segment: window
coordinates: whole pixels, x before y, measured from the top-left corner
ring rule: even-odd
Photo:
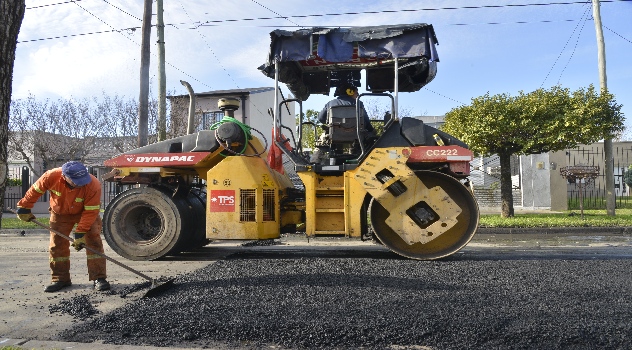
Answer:
[[[211,112],[204,112],[202,115],[202,122],[201,129],[204,130],[208,130],[215,123],[223,119],[224,113],[221,111],[213,111]]]

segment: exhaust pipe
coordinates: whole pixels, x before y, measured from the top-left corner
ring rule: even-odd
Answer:
[[[180,79],[181,84],[187,88],[189,94],[190,100],[189,106],[188,119],[187,134],[192,134],[194,131],[194,126],[195,104],[195,97],[194,92],[191,86],[188,82],[181,80]]]

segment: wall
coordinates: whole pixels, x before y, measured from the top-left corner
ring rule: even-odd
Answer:
[[[249,112],[249,118],[248,125],[263,133],[268,142],[268,147],[272,139],[272,127],[273,119],[268,113],[268,108],[274,108],[274,93],[270,90],[269,92],[251,93],[248,104]],[[296,138],[296,130],[295,103],[290,103],[288,106],[290,113],[289,113],[285,106],[280,107],[280,115],[283,125],[291,129]],[[291,138],[287,130],[281,130],[286,137]],[[279,92],[278,97],[279,103],[282,99],[281,94]],[[260,136],[255,131],[255,135]]]
[[[568,210],[567,187],[567,182],[565,178],[560,175],[560,167],[564,167],[566,162],[565,157],[565,151],[560,151],[549,154],[550,168],[550,191],[551,211],[563,211]]]
[[[520,157],[521,184],[522,194],[520,203],[524,208],[543,209],[549,209],[551,206],[551,199],[550,195],[551,189],[550,183],[551,169],[548,152],[542,154],[524,155]]]

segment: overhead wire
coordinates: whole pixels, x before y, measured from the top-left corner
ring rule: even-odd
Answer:
[[[194,22],[196,25],[194,29],[204,26],[218,26],[219,23],[262,20],[283,19],[288,21],[294,25],[303,28],[304,27],[290,20],[290,18],[301,18],[335,16],[391,13],[429,11],[471,9],[505,8],[518,7],[541,6],[569,5],[586,4],[586,1],[553,2],[539,3],[515,4],[491,5],[464,6],[458,7],[446,7],[411,9],[372,11],[349,12],[337,13],[316,14],[283,16],[258,2],[254,0],[250,0],[278,16],[276,17],[266,17],[234,19],[212,20],[204,22]],[[22,43],[91,35],[117,32],[121,34],[138,45],[140,45],[123,33],[125,31],[134,31],[141,27],[132,27],[119,29],[115,29],[92,13],[78,4],[81,0],[70,0],[51,4],[29,7],[25,9],[35,9],[44,7],[74,3],[97,19],[109,26],[111,30],[89,32],[87,33],[72,34],[43,38],[18,41],[17,43]],[[568,19],[570,20],[546,20],[531,22],[527,21],[507,22],[490,22],[477,24],[467,23],[454,23],[448,25],[461,26],[478,25],[483,24],[488,25],[511,24],[545,23],[562,22],[573,22],[577,20]],[[208,85],[191,76],[167,61],[167,63],[174,69],[210,88]],[[103,1],[122,12],[139,20],[140,19],[105,0]],[[546,76],[541,86],[545,83],[554,67],[563,53],[560,54]],[[631,0],[601,0],[600,3],[630,2]],[[583,15],[561,52],[566,48],[578,26],[582,22]],[[603,27],[630,43],[631,41],[605,26]],[[460,102],[439,94],[429,89],[426,89],[434,93],[459,103]],[[280,27],[278,26],[252,26],[255,27]],[[234,80],[227,71],[223,68],[232,80]],[[166,24],[178,28],[175,24]]]
[[[432,11],[447,10],[474,9],[502,8],[507,7],[518,7],[541,6],[568,5],[584,4],[586,1],[575,1],[571,2],[560,2],[538,3],[516,4],[494,5],[465,6],[457,7],[442,7],[432,8],[410,9],[392,10],[370,11],[349,12],[320,14],[298,15],[287,16],[269,17],[247,18],[235,19],[210,20],[203,23],[222,23],[227,22],[250,21],[262,20],[283,19],[289,20],[289,18],[301,18],[318,17],[339,16],[352,15],[375,14],[410,12]],[[627,2],[632,1],[632,0],[601,0],[600,3]]]
[[[166,61],[164,62],[181,73],[208,87],[210,88],[211,87],[194,77],[190,75],[174,65]],[[76,3],[74,3],[86,12],[95,18],[109,27],[114,31],[116,31],[112,26],[91,12],[80,5]],[[141,46],[141,45],[131,38],[121,32],[118,32],[127,38],[129,40],[133,42],[139,46]],[[155,52],[153,56],[157,56]]]
[[[102,34],[129,30],[133,31],[142,27],[129,27],[127,28],[115,29],[111,30],[90,32],[73,34],[63,35],[18,41],[17,44],[32,42],[50,40],[56,39],[91,35],[98,34]],[[461,26],[478,25],[491,25],[514,24],[552,23],[565,22],[575,22],[578,20],[572,19],[568,19],[564,20],[547,20],[535,21],[497,22],[480,23],[476,24],[471,23],[469,24],[464,23],[444,24],[447,25]],[[273,25],[269,26],[250,26],[248,27],[263,28],[293,28],[297,27],[296,25],[290,26]],[[171,26],[177,29],[182,30],[176,25],[188,25],[200,22],[194,22],[192,23],[165,24],[165,26]],[[199,25],[192,28],[186,28],[189,29],[196,29],[201,26],[207,27],[214,26],[220,26],[218,25]],[[329,26],[332,27],[340,27],[338,26]],[[299,25],[298,27],[305,28]],[[151,26],[155,28],[155,25]],[[327,27],[326,25],[321,27]]]
[[[117,6],[111,3],[106,0],[102,0],[106,3],[111,6],[128,15],[142,22],[142,19],[139,18],[133,15]]]
[[[71,3],[82,1],[83,0],[70,0],[68,1],[50,4],[41,5],[37,6],[26,7],[25,10],[35,9],[40,8],[53,6]]]
[[[581,17],[568,39],[564,45],[558,56],[555,60],[552,66],[547,73],[545,77],[540,86],[540,88],[542,88],[548,78],[556,65],[560,58],[563,54],[566,48],[570,41],[573,37],[582,20],[586,15],[586,14],[590,8],[591,7],[587,7]],[[586,4],[586,2],[583,3]]]
[[[577,40],[576,38],[575,44],[568,60],[567,61],[558,78],[557,84],[559,85],[562,76],[572,59],[579,43],[580,38],[588,18],[587,14],[590,7],[588,6],[584,13],[586,20],[580,19],[580,23],[582,23],[582,25],[577,35]]]
[[[632,41],[631,40],[626,38],[618,33],[614,31],[608,27],[602,24],[602,26],[608,30],[609,31],[618,36],[624,40],[628,42],[632,43]]]
[[[304,28],[305,27],[301,26],[294,22],[289,19],[289,17],[283,16],[280,15],[280,14],[265,6],[255,0],[251,0],[251,1],[269,11],[275,14],[281,18],[286,20],[293,24],[302,28]]]
[[[265,6],[254,0],[250,0],[253,2],[257,4],[267,10],[279,16],[281,16],[281,15],[269,8]],[[286,17],[281,17],[293,24],[298,26],[302,28],[304,28],[305,27],[301,26],[294,22],[290,20]],[[275,91],[275,94],[280,93],[283,100],[285,99],[283,95],[283,93],[280,87],[277,89],[280,91]],[[291,115],[288,104],[286,102],[285,105],[287,111],[289,115]],[[278,106],[274,106],[274,108],[275,112]],[[275,141],[274,139],[273,142]]]

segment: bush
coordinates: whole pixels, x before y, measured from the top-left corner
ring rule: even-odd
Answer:
[[[7,181],[7,186],[21,186],[22,184],[22,180],[20,179],[16,179],[8,178]]]

